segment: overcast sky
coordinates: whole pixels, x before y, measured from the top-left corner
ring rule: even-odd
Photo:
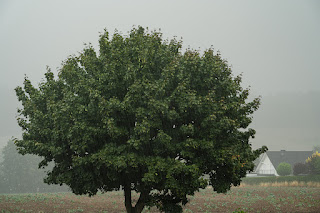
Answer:
[[[319,101],[320,89],[320,1],[297,1],[293,0],[271,1],[227,1],[199,0],[195,1],[185,0],[181,1],[153,0],[137,1],[123,0],[114,1],[82,0],[57,0],[53,1],[37,0],[0,0],[0,146],[12,136],[18,137],[21,133],[15,119],[18,102],[13,91],[15,87],[22,84],[25,73],[35,85],[43,78],[47,64],[55,72],[63,60],[72,54],[76,54],[83,49],[85,43],[91,43],[96,47],[98,42],[99,34],[105,28],[112,33],[116,28],[125,34],[135,25],[157,29],[161,28],[165,38],[182,37],[184,48],[189,47],[203,51],[211,46],[216,50],[220,51],[223,58],[227,59],[235,75],[243,73],[243,87],[251,86],[252,93],[256,96],[260,95],[267,100],[272,100],[261,106],[261,112],[257,111],[257,120],[254,125],[258,132],[257,137],[252,143],[255,148],[263,144],[268,145],[271,150],[285,149],[290,150],[310,150],[312,146],[320,143],[320,123],[319,108],[315,108],[319,102],[314,103],[308,102],[314,98]],[[281,108],[284,113],[305,95],[311,98],[306,99],[305,107],[297,108],[282,118],[283,113],[276,113],[278,108],[271,97],[291,97],[291,102],[284,101]],[[278,128],[272,126],[272,122],[279,123],[279,119],[289,118],[291,123],[296,122],[300,124],[293,127],[283,125]],[[302,114],[305,123],[310,123],[308,128],[299,120],[292,119],[304,108],[306,115]],[[272,119],[264,123],[267,117]],[[297,132],[302,133],[296,136]]]

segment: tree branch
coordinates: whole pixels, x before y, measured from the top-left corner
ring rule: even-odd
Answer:
[[[149,192],[143,191],[140,194],[140,196],[134,208],[136,213],[138,213],[142,212],[143,208],[144,210],[146,200],[149,194]]]

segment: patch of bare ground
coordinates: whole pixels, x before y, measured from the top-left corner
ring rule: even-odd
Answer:
[[[189,197],[190,201],[184,208],[184,213],[191,212],[238,212],[242,211],[247,212],[320,212],[320,188],[316,187],[276,186],[249,186],[233,187],[227,194],[220,194],[213,192],[212,188],[207,188],[196,193],[194,197]],[[110,213],[117,212],[125,212],[123,192],[112,192],[103,194],[99,194],[93,197],[81,196],[76,196],[71,193],[25,194],[0,195],[0,208],[1,212],[34,212],[38,213],[43,212],[106,212]],[[159,212],[154,208],[150,209],[145,209],[143,213],[152,212]]]

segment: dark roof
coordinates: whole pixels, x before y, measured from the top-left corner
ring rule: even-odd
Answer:
[[[285,162],[291,164],[292,168],[296,163],[305,163],[305,161],[308,157],[312,155],[314,153],[311,151],[288,151],[282,150],[280,151],[267,151],[266,153],[274,166],[276,169],[281,162]]]

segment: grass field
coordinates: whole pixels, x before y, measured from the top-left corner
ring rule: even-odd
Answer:
[[[320,187],[315,187],[277,186],[273,186],[245,185],[238,187],[233,187],[227,194],[218,194],[214,192],[209,188],[199,191],[194,197],[190,197],[190,201],[184,208],[184,213],[197,212],[289,212],[320,212]],[[10,194],[0,195],[0,208],[2,213],[15,212],[34,212],[38,213],[45,212],[111,212],[125,212],[123,201],[123,192],[118,191],[104,194],[99,194],[90,198],[86,196],[77,196],[70,193],[55,193],[33,194]],[[153,208],[149,210],[145,209],[143,213],[152,212],[159,212]],[[136,200],[138,196],[134,196]]]

